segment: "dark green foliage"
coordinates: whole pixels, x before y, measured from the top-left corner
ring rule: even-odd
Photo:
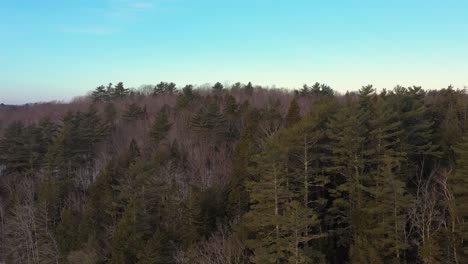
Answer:
[[[97,87],[95,91],[93,91],[92,96],[95,102],[105,102],[109,100],[110,100],[110,95],[108,91],[102,84],[101,86]]]
[[[334,90],[327,85],[316,82],[313,86],[310,86],[310,87],[305,84],[304,84],[302,89],[297,93],[301,95],[302,96],[321,96],[330,97],[334,95],[335,94]]]
[[[138,103],[132,103],[128,105],[126,110],[122,117],[124,120],[128,121],[132,121],[146,118],[147,113],[146,110],[146,106],[142,107],[137,104]]]
[[[191,203],[190,213],[191,212],[192,223],[196,231],[198,237],[208,238],[218,227],[224,223],[226,214],[225,209],[225,195],[224,191],[214,188],[209,188],[205,190],[193,190],[190,199],[193,200],[189,203]]]
[[[240,121],[241,123],[240,116],[240,112],[239,106],[236,101],[235,98],[231,95],[226,95],[224,99],[225,103],[224,107],[223,112],[226,117],[227,124],[227,138],[233,140],[231,139],[236,139],[239,137]]]
[[[151,264],[168,263],[172,263],[172,258],[170,250],[167,245],[167,237],[162,234],[156,231],[153,236],[147,241],[145,246],[138,255],[138,264]]]
[[[228,263],[238,264],[259,263],[389,263],[438,263],[459,264],[468,262],[468,180],[467,96],[464,90],[449,88],[427,92],[418,87],[400,88],[378,92],[371,84],[341,97],[326,85],[317,83],[297,91],[289,106],[283,104],[294,95],[290,91],[258,89],[254,98],[249,97],[254,91],[253,84],[234,84],[228,92],[218,82],[212,90],[196,91],[190,84],[177,93],[175,84],[162,82],[154,88],[155,96],[148,96],[148,91],[132,91],[132,96],[123,84],[100,86],[90,95],[94,102],[85,100],[52,109],[83,109],[89,103],[86,111],[70,110],[58,122],[55,115],[39,120],[34,116],[20,121],[0,120],[0,260],[9,263]],[[37,106],[29,105],[24,108],[33,113]],[[16,114],[6,117],[16,120]]]
[[[231,87],[231,89],[236,90],[240,90],[242,88],[242,84],[239,82],[234,83]]]
[[[95,145],[110,132],[108,127],[100,117],[95,109],[92,107],[85,113],[78,112],[74,113],[69,111],[62,120],[62,128],[48,150],[46,158],[47,160],[47,167],[50,171],[54,171],[64,169],[70,170],[71,169],[93,160],[95,154],[94,149]]]
[[[7,127],[4,134],[3,138],[0,142],[0,161],[6,168],[6,173],[16,172],[24,172],[28,167],[28,162],[29,156],[26,139],[24,136],[25,132],[25,127],[23,123],[19,122],[14,122]]]
[[[311,260],[304,250],[304,244],[317,237],[315,233],[307,232],[309,228],[318,224],[319,220],[314,210],[300,202],[289,184],[287,168],[287,147],[282,145],[280,136],[268,141],[263,152],[256,157],[257,166],[256,173],[256,179],[249,181],[248,188],[250,195],[250,210],[243,216],[247,228],[251,233],[251,239],[247,240],[247,245],[253,252],[251,259],[252,263],[306,263]]]
[[[200,109],[193,117],[191,121],[191,126],[194,131],[203,136],[207,138],[215,139],[215,140],[224,138],[227,132],[226,121],[225,117],[220,110],[217,102],[211,100],[208,105]]]
[[[168,109],[167,107],[163,107],[159,112],[156,117],[152,127],[150,131],[150,139],[154,149],[155,148],[156,148],[161,141],[165,139],[172,125],[173,124],[169,123],[168,116]]]
[[[238,108],[239,108],[235,99],[232,95],[227,95],[224,100],[225,102],[224,113],[229,116],[235,116],[238,112]]]
[[[255,151],[254,144],[254,138],[257,126],[259,112],[255,110],[250,110],[246,115],[246,124],[242,131],[239,141],[234,151],[233,164],[233,170],[229,189],[228,200],[228,208],[230,216],[234,218],[238,218],[248,211],[248,203],[249,199],[246,184],[250,174],[248,170],[251,164],[251,160],[250,159]]]
[[[290,127],[297,123],[301,119],[300,112],[300,108],[298,104],[296,99],[293,99],[290,104],[287,114],[286,119],[287,126]]]
[[[451,194],[449,201],[449,208],[451,216],[451,227],[454,243],[453,250],[454,256],[458,263],[463,263],[468,261],[468,136],[465,132],[462,143],[456,146],[455,149],[457,156],[455,172],[447,179]]]
[[[214,92],[221,92],[224,88],[224,86],[219,82],[217,82],[212,88]]]
[[[363,208],[363,186],[365,163],[363,149],[364,138],[362,132],[359,117],[355,108],[349,106],[339,111],[330,122],[328,126],[327,136],[330,140],[326,146],[329,156],[325,157],[330,165],[324,169],[331,174],[334,179],[334,187],[330,189],[330,193],[333,198],[329,213],[335,227],[333,231],[336,234],[339,245],[343,245],[348,246],[352,241],[353,235],[349,233],[353,230],[359,230],[350,227],[353,225],[359,225],[362,218],[365,218],[361,211]]]
[[[191,102],[192,103],[195,98],[196,100],[197,95],[193,90],[193,86],[191,85],[186,85],[182,90],[182,94],[179,94],[177,98],[177,105],[179,108],[183,108],[189,106]]]
[[[119,82],[112,90],[112,97],[115,98],[119,99],[123,98],[129,94],[129,89],[125,88],[122,82]]]
[[[176,84],[174,83],[161,82],[154,87],[153,91],[153,95],[164,94],[166,93],[171,94],[177,92]]]
[[[252,94],[254,90],[254,88],[251,82],[247,82],[249,83],[243,87],[243,89],[248,95],[252,95]]]
[[[0,142],[0,163],[6,166],[6,173],[14,172],[18,172],[22,173],[29,172],[31,173],[43,167],[44,163],[44,157],[57,134],[57,126],[48,119],[45,119],[40,121],[38,125],[34,125],[26,126],[20,122],[12,122],[5,130],[3,139]]]
[[[138,258],[137,259],[138,252],[143,250],[145,245],[144,242],[144,236],[147,231],[145,225],[141,221],[143,211],[138,201],[132,200],[128,205],[122,217],[116,226],[116,231],[111,241],[111,263],[121,264],[130,263],[136,263]]]

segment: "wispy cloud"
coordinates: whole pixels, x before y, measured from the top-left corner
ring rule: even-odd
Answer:
[[[127,7],[133,8],[136,9],[150,9],[154,7],[154,3],[146,1],[138,1],[126,0],[121,1],[128,6]]]
[[[97,26],[77,27],[62,26],[60,29],[61,32],[66,33],[86,34],[95,35],[109,35],[116,32],[116,31],[109,28],[108,28]]]
[[[141,13],[149,11],[155,8],[156,2],[161,0],[111,0],[108,5],[97,8],[91,8],[87,9],[86,16],[90,18],[88,21],[95,21],[97,25],[86,26],[74,24],[62,27],[58,30],[65,33],[101,35],[109,35],[120,31],[127,26],[135,21],[135,18],[139,17]]]

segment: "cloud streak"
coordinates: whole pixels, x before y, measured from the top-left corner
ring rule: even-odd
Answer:
[[[153,2],[145,1],[126,0],[125,0],[121,0],[119,1],[123,8],[138,9],[150,9],[154,7],[154,3]]]
[[[60,27],[60,31],[64,33],[84,34],[93,35],[109,35],[115,33],[116,31],[109,28],[102,27],[98,26],[78,27],[73,27],[65,26],[61,28]]]
[[[136,16],[142,12],[154,9],[156,1],[132,0],[112,0],[108,5],[97,9],[92,9],[92,11],[85,14],[91,17],[90,21],[96,21],[95,25],[88,26],[86,25],[75,25],[71,24],[60,28],[59,31],[64,33],[98,35],[109,35],[120,31],[133,21]],[[105,19],[102,19],[104,15]]]
[[[134,8],[141,9],[148,9],[153,8],[154,5],[152,3],[146,2],[133,2],[135,3],[130,3],[129,6]]]

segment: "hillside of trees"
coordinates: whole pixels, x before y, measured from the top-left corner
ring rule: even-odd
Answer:
[[[325,84],[304,85],[300,90],[267,89],[247,83],[228,86],[218,83],[209,88],[200,89],[190,85],[180,87],[173,83],[162,82],[142,89],[127,89],[122,83],[99,86],[88,95],[67,103],[42,103],[19,106],[0,105],[0,263],[136,263],[213,264],[354,263],[358,264],[431,263],[468,263],[468,93],[451,87],[427,92],[420,87],[396,87],[391,90],[378,91],[369,84],[358,91],[340,94]]]

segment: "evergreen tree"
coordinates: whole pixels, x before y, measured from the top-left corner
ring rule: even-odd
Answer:
[[[450,212],[452,232],[454,233],[454,253],[455,263],[464,263],[468,261],[468,136],[466,132],[462,143],[455,147],[457,155],[456,172],[449,176],[448,182],[451,194],[451,203],[448,207],[451,208]]]
[[[103,125],[104,129],[106,132],[106,134],[110,134],[111,131],[115,128],[115,124],[117,113],[117,111],[114,104],[113,103],[109,103],[107,104],[106,104],[103,115]]]
[[[132,200],[127,207],[122,217],[115,228],[116,229],[111,241],[111,263],[121,264],[132,263],[137,263],[138,257],[138,252],[142,251],[145,246],[144,239],[146,228],[144,221],[141,221],[142,213],[143,211],[138,200]]]
[[[125,88],[122,82],[120,82],[113,88],[112,93],[113,91],[112,96],[115,98],[120,99],[126,97],[129,93],[129,89]]]
[[[430,169],[429,167],[431,158],[440,156],[439,147],[434,141],[434,131],[433,127],[434,123],[431,119],[426,105],[424,101],[425,92],[419,87],[414,87],[406,88],[397,86],[391,94],[389,100],[391,100],[395,110],[399,113],[399,117],[403,131],[401,138],[401,152],[406,153],[408,160],[403,165],[406,169],[407,181],[410,182],[414,179],[415,175],[425,175]]]
[[[152,143],[154,147],[157,147],[160,142],[166,138],[167,134],[170,129],[172,125],[169,121],[168,118],[168,109],[165,105],[158,113],[156,117],[153,125],[150,131],[150,136]]]
[[[138,260],[137,264],[150,264],[169,263],[173,263],[172,257],[170,254],[170,250],[167,245],[167,237],[160,232],[156,232],[146,243],[143,250],[139,251],[138,256]]]
[[[240,91],[242,87],[242,84],[239,82],[237,82],[232,85],[231,86],[231,90]]]
[[[329,223],[333,225],[332,233],[336,238],[338,247],[349,247],[355,241],[357,241],[359,234],[367,225],[364,221],[366,217],[362,210],[364,206],[364,181],[366,177],[364,174],[365,162],[363,155],[363,147],[364,137],[357,110],[355,105],[350,104],[346,107],[344,107],[329,121],[327,135],[329,141],[324,147],[328,155],[322,158],[328,161],[329,165],[325,170],[333,180],[333,186],[329,191],[332,198],[332,202],[328,213]]]
[[[286,120],[287,125],[290,127],[297,123],[301,119],[300,112],[300,108],[297,102],[296,98],[294,98],[291,102],[287,113]]]
[[[373,222],[368,225],[368,233],[370,234],[372,242],[382,258],[388,260],[393,259],[393,262],[398,263],[402,260],[403,252],[407,247],[405,235],[406,216],[411,200],[401,170],[401,163],[406,155],[399,150],[400,143],[399,139],[403,132],[399,121],[397,113],[393,112],[385,101],[374,101],[379,103],[374,108],[374,112],[369,121],[369,142],[368,150],[370,154],[368,169],[371,178],[370,182],[366,184],[369,195],[369,199],[367,200],[366,211],[368,216]]]
[[[251,82],[247,82],[249,83],[243,87],[245,88],[243,88],[245,92],[249,95],[253,95],[252,94],[254,90],[254,88]]]
[[[257,159],[258,166],[255,170],[258,172],[257,179],[249,183],[251,210],[245,214],[244,218],[246,227],[253,233],[252,238],[246,244],[253,250],[253,255],[251,261],[255,263],[286,263],[290,262],[299,263],[307,263],[308,259],[303,249],[305,244],[316,236],[308,232],[309,228],[318,224],[318,219],[314,210],[304,205],[296,199],[296,195],[290,190],[288,173],[287,168],[287,149],[276,142],[277,138],[268,141],[267,146]]]
[[[128,105],[126,110],[125,112],[122,116],[123,119],[127,121],[132,121],[145,118],[147,114],[146,110],[146,106],[142,107],[140,106],[136,103],[132,103]]]
[[[227,94],[224,100],[225,101],[224,112],[227,116],[231,116],[231,117],[236,115],[238,111],[238,107],[239,108],[234,97],[233,96],[229,94],[228,96]]]
[[[24,133],[26,128],[22,122],[13,122],[6,128],[3,137],[0,142],[0,162],[6,166],[6,173],[19,172],[23,172],[28,169],[29,161],[29,155],[27,147],[26,138],[24,137]]]
[[[225,136],[227,131],[226,126],[226,120],[223,114],[220,112],[218,104],[214,101],[210,101],[207,106],[200,109],[193,117],[191,121],[191,127],[198,133],[203,136],[217,140],[221,139]]]
[[[177,98],[177,102],[176,103],[178,108],[183,108],[188,106],[196,97],[196,93],[194,93],[192,85],[186,85],[182,90],[182,94],[179,94]]]
[[[310,92],[310,90],[308,86],[306,85],[308,84],[304,84],[300,91],[298,93],[302,96],[308,96]]]
[[[219,82],[217,82],[212,88],[214,92],[221,92],[224,88],[224,86]]]
[[[227,125],[227,135],[228,139],[237,139],[239,138],[240,130],[240,124],[241,120],[240,119],[239,106],[233,96],[229,94],[230,95],[227,94],[224,99],[225,103],[224,107],[223,112],[226,117]]]
[[[254,263],[278,263],[285,262],[289,257],[289,245],[285,240],[285,236],[282,224],[282,213],[285,209],[284,206],[288,201],[290,195],[287,188],[286,167],[284,166],[285,156],[277,146],[272,146],[264,151],[262,155],[258,156],[258,169],[259,174],[257,180],[249,182],[248,186],[250,197],[251,210],[244,216],[246,226],[254,234],[247,244],[249,248],[254,252],[251,261]]]
[[[109,100],[110,99],[110,95],[106,89],[105,86],[102,85],[98,87],[93,91],[92,95],[94,102],[105,102]]]
[[[155,86],[153,90],[153,95],[163,94],[166,93],[171,94],[177,92],[176,84],[171,82],[172,83],[163,82],[161,82]]]
[[[251,160],[255,151],[254,144],[254,137],[257,129],[258,117],[258,111],[254,110],[250,110],[247,114],[246,120],[246,124],[241,133],[239,141],[234,151],[233,164],[233,171],[229,187],[228,202],[228,210],[230,215],[234,218],[241,217],[248,210],[249,196],[246,185],[248,179],[250,174],[248,169],[251,164]]]

